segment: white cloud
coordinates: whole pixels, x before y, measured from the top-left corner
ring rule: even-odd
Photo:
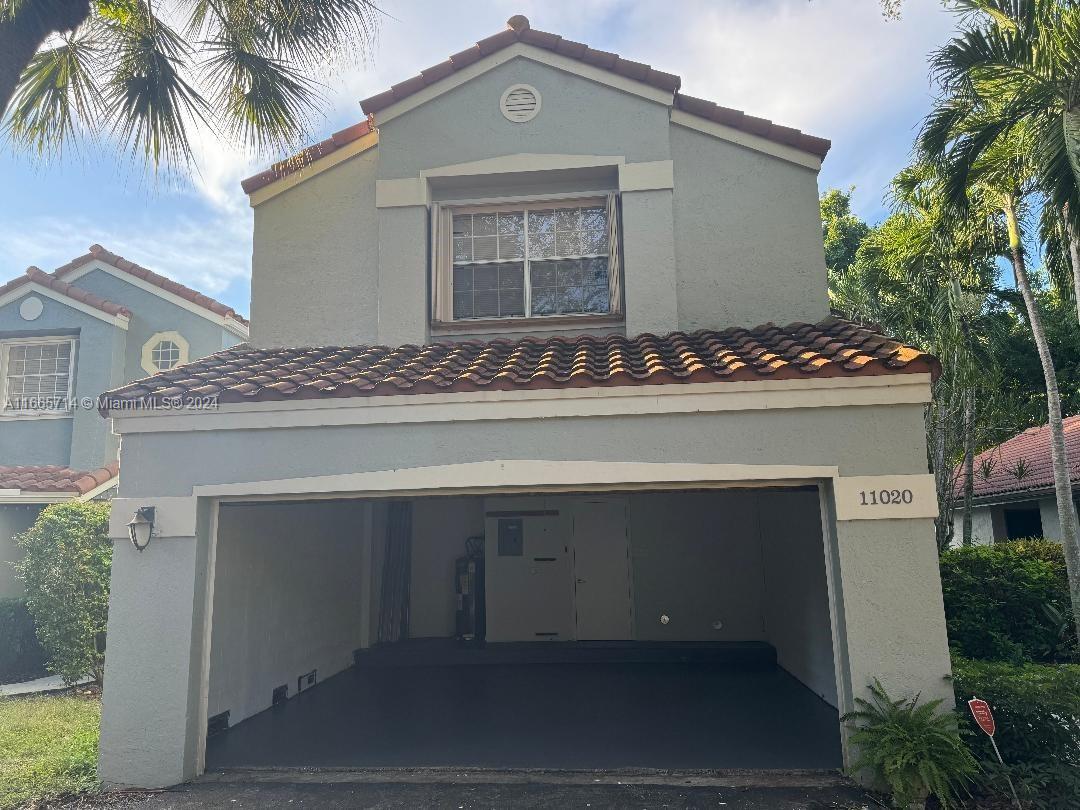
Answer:
[[[205,222],[186,217],[162,222],[147,217],[126,219],[115,226],[103,227],[88,215],[71,219],[48,216],[0,225],[0,265],[10,267],[21,257],[32,256],[35,263],[47,272],[86,252],[91,243],[100,243],[108,250],[211,296],[218,296],[233,283],[248,277],[250,264],[250,217],[218,218],[217,227],[209,228]]]
[[[363,118],[359,100],[405,79],[503,28],[506,19],[516,13],[526,13],[536,28],[554,32],[682,76],[684,91],[832,139],[834,146],[822,172],[822,185],[857,185],[856,208],[863,216],[878,217],[889,178],[905,163],[914,130],[928,103],[927,53],[945,41],[953,21],[935,0],[908,0],[903,21],[890,23],[881,17],[878,0],[648,0],[577,0],[573,3],[553,3],[546,0],[475,0],[465,5],[436,0],[383,0],[386,17],[369,64],[340,65],[326,70],[326,119],[316,124],[313,140]],[[146,195],[143,205],[133,198],[131,218],[107,219],[79,205],[74,216],[41,215],[0,223],[0,262],[12,269],[28,262],[58,265],[81,253],[93,241],[212,295],[231,287],[233,299],[242,299],[250,267],[251,213],[239,181],[270,163],[201,133],[194,143],[198,171],[189,180],[165,182]],[[179,209],[188,213],[177,221],[171,212]],[[161,195],[175,198],[162,205]]]

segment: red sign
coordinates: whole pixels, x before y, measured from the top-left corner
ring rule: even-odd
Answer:
[[[969,708],[975,720],[981,729],[988,735],[993,737],[996,729],[995,721],[989,705],[983,700],[977,698],[973,698],[968,701]]]

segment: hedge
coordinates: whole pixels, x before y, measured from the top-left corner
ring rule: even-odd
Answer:
[[[985,786],[1001,795],[1008,795],[1008,789],[988,738],[978,731],[967,710],[966,701],[975,695],[990,703],[996,720],[996,740],[1007,768],[1023,799],[1035,808],[1075,808],[1080,791],[1080,664],[1045,665],[1035,664],[1014,665],[1006,662],[974,661],[954,656],[953,665],[954,688],[958,706],[967,714],[972,735],[968,745],[984,767]]]
[[[972,546],[946,550],[941,557],[941,577],[949,639],[955,652],[966,658],[1010,661],[1017,664],[1027,661],[1067,661],[1075,652],[1075,636],[1071,633],[1069,589],[1061,544],[1043,540],[1020,540],[985,546]],[[1054,614],[1059,614],[1064,620],[1055,620]]]
[[[34,620],[28,610],[26,600],[21,598],[0,599],[0,683],[11,683],[46,676],[45,653],[36,637]]]

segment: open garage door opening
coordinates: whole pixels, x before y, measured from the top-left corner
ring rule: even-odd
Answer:
[[[224,503],[219,505],[209,674],[207,767],[403,767],[426,766],[537,768],[838,768],[842,763],[830,601],[818,487],[806,487]]]

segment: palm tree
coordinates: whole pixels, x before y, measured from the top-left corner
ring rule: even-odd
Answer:
[[[176,0],[167,4],[141,0],[0,0],[0,109],[8,137],[17,146],[42,155],[57,152],[79,134],[110,133],[152,165],[187,166],[191,158],[191,130],[201,126],[267,153],[292,148],[305,134],[320,97],[317,75],[323,75],[332,58],[369,53],[380,13],[372,0]]]
[[[834,307],[852,316],[881,325],[887,331],[935,353],[942,365],[942,374],[935,384],[926,417],[930,465],[935,475],[939,509],[936,531],[939,547],[945,548],[952,539],[952,518],[957,480],[955,463],[959,454],[972,466],[982,406],[991,399],[994,319],[988,315],[988,297],[993,281],[996,232],[947,215],[940,180],[928,164],[905,168],[893,182],[892,198],[894,213],[863,239],[854,263],[847,270],[830,272],[830,295]],[[971,491],[973,475],[965,478],[965,542],[971,542]]]
[[[1064,225],[1074,300],[1080,320],[1080,147],[1080,5],[1072,0],[954,0],[953,6],[963,14],[967,29],[935,54],[931,65],[945,95],[928,121],[921,140],[926,151],[938,155],[962,132],[953,154],[961,171],[969,171],[982,154],[1019,124],[1032,129],[1032,159],[1036,181]]]
[[[1080,552],[1062,419],[1060,391],[1040,308],[1035,296],[1027,266],[1025,246],[1026,226],[1033,216],[1030,208],[1038,189],[1038,166],[1032,141],[1040,136],[1040,129],[1031,122],[1021,122],[1002,131],[989,143],[981,146],[977,159],[972,160],[968,144],[973,132],[958,121],[951,140],[937,153],[929,152],[937,143],[937,135],[921,139],[921,145],[937,163],[937,167],[945,179],[949,199],[957,201],[962,210],[968,210],[973,199],[979,200],[979,210],[989,213],[988,227],[994,227],[994,220],[1003,220],[1008,239],[1007,257],[1011,263],[1016,287],[1022,298],[1028,323],[1042,367],[1046,393],[1056,500],[1075,620],[1080,633]],[[938,110],[930,119],[937,120]]]

